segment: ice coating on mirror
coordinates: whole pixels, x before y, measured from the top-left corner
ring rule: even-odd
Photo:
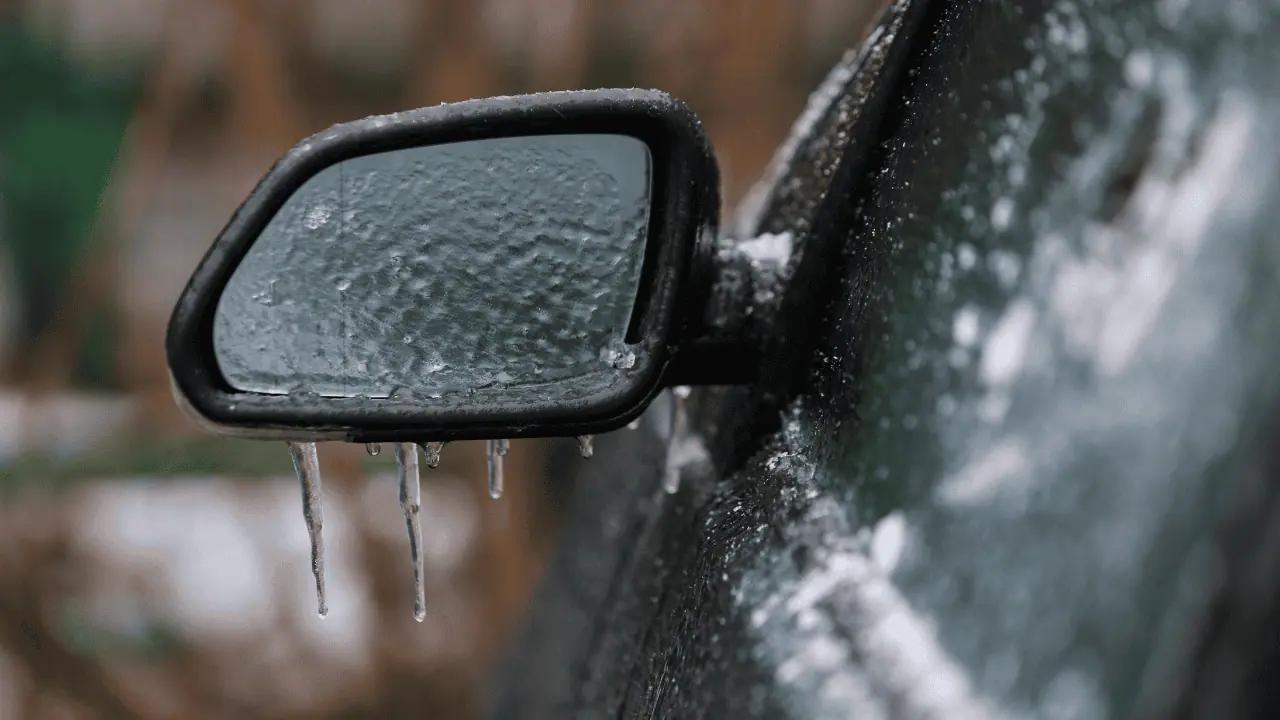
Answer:
[[[651,161],[648,147],[636,138],[608,134],[578,134],[488,139],[392,151],[350,159],[329,167],[305,182],[268,224],[231,277],[218,305],[214,323],[215,357],[228,383],[238,390],[276,394],[303,391],[322,395],[383,397],[406,393],[429,397],[487,387],[528,386],[600,374],[604,383],[618,371],[602,359],[602,352],[623,342],[637,293],[649,218]]]

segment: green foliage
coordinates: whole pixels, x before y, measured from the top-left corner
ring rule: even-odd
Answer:
[[[20,26],[0,26],[0,121],[0,238],[11,246],[20,294],[20,338],[32,338],[49,324],[73,266],[86,247],[100,200],[137,92],[137,74],[105,74],[73,63],[54,47],[27,34]]]
[[[272,475],[290,475],[293,471],[283,443],[254,441],[208,436],[190,438],[140,437],[123,437],[106,447],[72,459],[63,459],[41,454],[20,455],[10,466],[0,466],[0,498],[28,492],[54,493],[82,481],[117,478],[207,475],[254,478]]]

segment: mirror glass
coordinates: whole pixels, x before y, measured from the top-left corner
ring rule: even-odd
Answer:
[[[215,357],[228,383],[237,390],[273,394],[308,392],[328,396],[436,396],[494,386],[533,386],[609,372],[629,364],[631,356],[622,344],[636,299],[649,222],[651,159],[647,145],[633,137],[609,134],[566,134],[488,139],[406,149],[358,157],[330,166],[304,183],[270,221],[232,275],[220,299],[213,325]]]

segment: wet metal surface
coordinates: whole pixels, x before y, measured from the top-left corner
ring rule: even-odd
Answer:
[[[598,438],[597,464],[583,469],[574,520],[521,652],[540,652],[555,668],[505,686],[498,715],[689,717],[988,717],[1254,716],[1263,711],[1270,649],[1258,638],[1275,636],[1278,589],[1274,437],[1279,433],[1280,246],[1274,240],[1279,183],[1280,9],[1270,2],[1181,2],[933,3],[865,171],[815,204],[776,205],[759,230],[795,232],[793,271],[814,251],[833,271],[809,275],[781,306],[820,312],[796,379],[773,375],[748,392],[694,393],[690,428],[705,434],[714,458],[709,472],[685,474],[675,496],[660,492],[664,437],[650,427]],[[796,338],[795,315],[779,319],[780,345]]]

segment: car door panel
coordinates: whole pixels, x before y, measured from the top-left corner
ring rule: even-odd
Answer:
[[[820,190],[787,176],[802,171],[802,148],[764,196],[803,186],[802,201],[776,202],[740,223],[746,230],[796,233],[796,254],[775,328],[774,370],[755,388],[699,392],[691,426],[709,448],[709,461],[689,465],[676,495],[661,492],[667,406],[651,409],[641,430],[599,439],[597,465],[581,471],[563,542],[498,695],[498,716],[756,717],[1255,716],[1274,705],[1265,688],[1276,662],[1257,637],[1274,637],[1280,587],[1275,528],[1280,336],[1273,331],[1280,255],[1272,230],[1280,178],[1275,36],[1280,14],[1269,3],[937,2],[925,5],[889,97],[866,133],[844,133],[841,159]]]

